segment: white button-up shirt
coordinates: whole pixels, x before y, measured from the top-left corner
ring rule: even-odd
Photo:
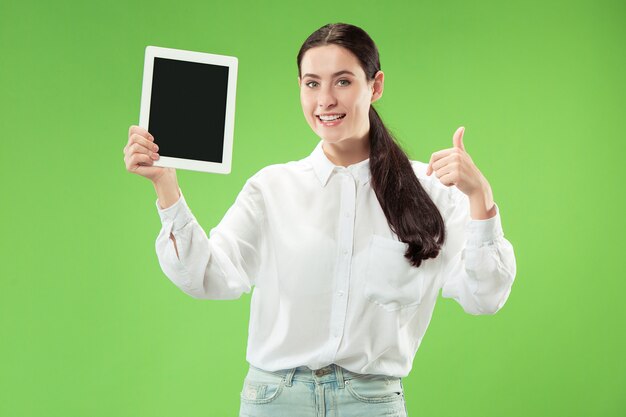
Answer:
[[[404,255],[408,246],[392,232],[370,183],[369,159],[346,167],[335,166],[324,154],[320,141],[312,153],[302,160],[267,166],[250,178],[218,225],[211,229],[208,237],[191,212],[182,194],[175,204],[165,209],[155,202],[163,226],[156,240],[156,251],[162,270],[173,283],[192,297],[206,299],[234,299],[252,291],[246,360],[254,366],[270,371],[301,366],[317,369],[335,363],[353,372],[404,377],[408,375],[415,355],[430,321],[439,290],[444,297],[455,299],[469,314],[493,314],[503,306],[510,293],[516,270],[513,246],[504,238],[498,206],[496,216],[485,220],[471,220],[468,197],[455,186],[447,187],[434,175],[426,176],[427,163],[411,161],[415,174],[443,216],[446,226],[446,240],[438,258],[423,261],[419,268],[412,267]],[[175,236],[178,255],[169,233]]]

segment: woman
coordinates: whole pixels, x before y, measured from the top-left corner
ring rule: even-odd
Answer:
[[[253,288],[246,360],[251,364],[241,392],[240,416],[407,416],[401,377],[406,377],[430,320],[438,292],[457,301],[469,314],[495,314],[508,298],[516,271],[513,248],[503,235],[499,214],[489,184],[464,149],[461,127],[453,136],[453,147],[433,153],[428,164],[409,160],[385,127],[372,104],[383,95],[384,78],[375,44],[361,28],[346,24],[326,24],[306,39],[297,57],[300,96],[305,119],[321,140],[305,159],[265,167],[249,179],[220,223],[207,236],[192,214],[177,183],[174,169],[149,166],[158,158],[157,138],[137,126],[131,127],[125,152],[127,169],[152,180],[158,196],[156,204],[163,225],[155,246],[163,272],[182,290],[195,298],[236,299]]]

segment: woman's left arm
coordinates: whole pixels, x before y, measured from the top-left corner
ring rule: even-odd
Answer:
[[[490,185],[466,152],[462,142],[463,128],[459,128],[454,135],[452,148],[433,153],[427,171],[427,175],[435,173],[440,182],[449,187],[449,206],[445,213],[447,239],[442,252],[444,267],[444,282],[441,294],[447,298],[454,298],[469,314],[495,314],[504,304],[509,296],[516,273],[516,263],[513,248],[510,242],[504,238],[498,206],[494,202]]]

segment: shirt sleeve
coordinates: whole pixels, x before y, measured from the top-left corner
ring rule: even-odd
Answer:
[[[208,237],[192,213],[181,190],[178,202],[165,209],[161,208],[157,199],[156,204],[162,227],[156,239],[156,251],[160,266],[167,277],[185,293],[195,298],[208,299],[235,299],[240,297],[243,292],[249,293],[255,283],[261,260],[263,219],[262,204],[260,191],[254,179],[249,179],[218,225],[211,230]],[[177,255],[170,233],[174,235],[176,241]]]
[[[496,203],[496,215],[488,219],[475,220],[470,217],[469,198],[453,185],[449,190],[450,205],[444,216],[446,227],[446,241],[442,249],[443,263],[443,278],[442,297],[455,299],[467,313],[475,315],[486,314],[494,314],[502,308],[509,296],[516,273],[516,262],[513,247],[503,234],[499,207]]]

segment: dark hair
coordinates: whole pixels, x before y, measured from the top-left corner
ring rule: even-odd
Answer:
[[[437,257],[445,239],[445,224],[440,212],[420,183],[406,154],[397,143],[382,121],[372,104],[369,110],[370,132],[370,160],[371,184],[391,229],[401,241],[409,244],[405,256],[415,267],[419,267],[422,260]],[[356,26],[343,23],[336,23],[323,26],[311,34],[303,44],[297,56],[298,72],[301,76],[301,61],[306,51],[310,48],[332,44],[344,47],[358,58],[368,80],[373,80],[375,75],[380,69],[379,55],[375,43],[365,31]]]

